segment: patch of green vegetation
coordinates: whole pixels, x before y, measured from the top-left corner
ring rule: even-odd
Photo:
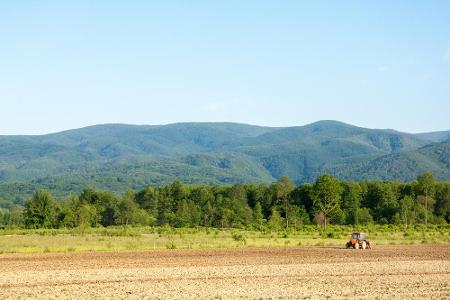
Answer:
[[[421,231],[417,231],[418,227],[405,230],[402,226],[372,225],[361,227],[330,225],[324,233],[321,226],[307,225],[297,230],[274,232],[268,232],[233,229],[216,229],[214,235],[210,234],[211,228],[171,228],[139,227],[133,228],[134,235],[116,235],[118,228],[93,228],[81,234],[76,231],[72,232],[65,229],[55,229],[56,234],[49,234],[41,235],[42,230],[9,230],[8,232],[0,231],[0,253],[61,252],[110,251],[144,251],[154,249],[189,249],[212,248],[255,247],[278,247],[323,246],[344,247],[352,231],[361,231],[366,233],[373,246],[381,245],[414,244],[429,243],[450,244],[450,225],[421,227]],[[104,233],[110,230],[111,234]]]

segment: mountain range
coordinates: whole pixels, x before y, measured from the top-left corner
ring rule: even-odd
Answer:
[[[267,127],[233,123],[179,123],[159,126],[112,124],[98,125],[51,134],[35,136],[0,136],[0,202],[20,201],[38,187],[44,187],[58,194],[77,192],[86,186],[120,192],[132,187],[136,189],[149,185],[158,185],[178,180],[188,183],[228,184],[243,182],[271,182],[285,175],[297,182],[312,182],[319,174],[328,173],[345,180],[359,180],[366,179],[412,181],[420,173],[426,170],[431,172],[440,180],[450,180],[450,131],[412,134],[386,129],[367,129],[335,121],[320,121],[308,125],[295,127]]]

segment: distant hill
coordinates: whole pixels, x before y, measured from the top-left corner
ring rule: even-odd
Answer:
[[[157,126],[113,124],[99,125],[40,136],[0,136],[0,201],[20,201],[37,187],[45,187],[57,194],[76,192],[87,186],[121,192],[130,187],[138,189],[150,184],[157,185],[179,180],[189,183],[205,183],[270,182],[286,174],[297,182],[312,181],[323,172],[329,172],[344,179],[360,179],[364,178],[410,180],[415,178],[420,171],[429,170],[442,180],[450,180],[448,142],[432,143],[446,138],[444,133],[409,134],[390,130],[366,129],[335,121],[320,121],[305,126],[277,128],[231,123],[181,123]]]
[[[413,181],[421,172],[428,171],[434,174],[438,179],[445,180],[450,180],[450,141],[438,143],[432,143],[416,150],[405,151],[396,153],[392,153],[371,159],[362,159],[354,161],[349,160],[345,160],[339,163],[326,165],[321,168],[320,173],[329,173],[344,179],[350,180],[373,179]]]
[[[437,131],[439,132],[435,132],[423,133],[415,134],[415,136],[425,140],[428,140],[434,142],[440,142],[450,140],[450,131]]]

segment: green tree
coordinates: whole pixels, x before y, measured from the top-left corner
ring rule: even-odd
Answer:
[[[357,224],[357,213],[360,208],[361,204],[362,196],[362,190],[361,186],[357,183],[353,182],[343,183],[342,203],[341,206],[345,216],[345,220],[347,224]]]
[[[57,223],[58,227],[63,227],[72,228],[77,226],[77,217],[76,215],[78,207],[79,202],[77,194],[71,193],[68,198],[63,198],[60,202],[60,210],[58,211],[57,218]]]
[[[109,192],[97,192],[91,189],[84,189],[79,198],[80,202],[80,205],[87,203],[95,206],[98,216],[99,217],[95,219],[103,226],[107,226],[114,225],[118,207],[118,201],[116,197],[113,193]],[[96,227],[99,224],[95,224]],[[133,193],[132,191],[129,193]]]
[[[118,209],[116,213],[116,220],[117,224],[125,225],[134,224],[139,211],[139,207],[136,202],[135,203],[131,197],[129,197],[125,196],[122,200],[118,205]]]
[[[427,226],[428,222],[429,205],[430,199],[434,196],[435,186],[435,180],[434,176],[430,173],[428,172],[424,172],[417,177],[417,181],[418,195],[422,195],[424,197],[423,200],[425,208],[425,223]]]
[[[263,215],[264,213],[264,217],[266,220],[270,217],[272,210],[273,202],[273,198],[271,194],[272,194],[270,188],[265,184],[261,183],[253,188],[254,189],[249,192],[249,205],[252,205],[253,208],[257,201],[261,204]]]
[[[414,217],[414,210],[413,212],[414,207],[414,203],[413,199],[409,196],[405,196],[400,201],[400,206],[399,215],[401,219],[401,221],[405,227],[405,229],[409,227],[408,226],[412,224]]]
[[[84,228],[84,227],[88,227],[95,226],[98,224],[99,215],[98,215],[96,207],[91,204],[85,203],[78,207],[76,214],[76,226]]]
[[[291,194],[293,204],[298,206],[300,207],[304,207],[306,211],[309,215],[310,220],[314,218],[314,202],[312,198],[312,193],[313,187],[311,184],[307,183],[303,183],[294,189]]]
[[[231,222],[233,227],[250,226],[253,222],[252,211],[248,204],[247,197],[247,192],[244,185],[240,184],[236,184],[229,188],[227,192],[228,197],[224,198],[223,204],[233,212],[231,216],[232,218]]]
[[[295,189],[295,185],[291,179],[287,176],[283,176],[276,182],[272,186],[273,195],[275,198],[274,203],[279,206],[283,207],[284,212],[285,224],[287,230],[289,226],[289,218],[288,213],[289,215],[290,196],[291,192]]]
[[[189,199],[188,204],[191,216],[190,221],[190,223],[191,227],[198,226],[201,224],[201,213],[202,215],[201,209],[197,204],[190,200]]]
[[[442,183],[437,186],[436,195],[436,199],[435,210],[434,212],[437,217],[441,218],[446,219],[447,222],[450,222],[450,182],[445,182],[443,183]]]
[[[189,199],[202,207],[206,206],[208,202],[210,203],[214,201],[214,195],[209,187],[203,186],[199,186],[201,187],[197,187],[193,188],[189,196]]]
[[[73,209],[68,205],[67,204],[63,204],[57,216],[57,221],[58,227],[64,227],[71,228],[75,227],[76,221],[75,213]]]
[[[338,206],[337,208],[330,212],[329,217],[330,223],[331,221],[334,225],[335,224],[341,225],[346,223],[346,215],[342,209]]]
[[[329,175],[321,175],[316,181],[313,187],[312,195],[315,205],[319,211],[323,213],[324,217],[324,230],[326,230],[327,221],[327,217],[334,211],[339,208],[341,195],[342,191],[342,187],[339,181],[333,177]]]
[[[359,208],[356,213],[355,224],[359,224],[366,225],[372,223],[373,223],[373,218],[371,214],[369,209],[365,207],[361,207],[363,208]]]
[[[134,221],[133,223],[138,225],[145,226],[154,226],[156,223],[156,218],[145,210],[141,208],[138,208],[134,217]]]
[[[231,209],[224,207],[223,206],[220,210],[219,217],[220,218],[218,222],[219,223],[221,228],[228,227],[230,227],[234,218],[233,217],[233,212]]]
[[[174,181],[169,187],[170,192],[173,199],[174,199],[175,203],[179,203],[181,200],[186,199],[188,198],[189,192],[185,185],[184,185],[179,181]]]
[[[32,198],[26,202],[25,207],[25,223],[27,227],[32,228],[49,228],[53,226],[55,222],[56,212],[56,204],[54,200],[52,195],[47,191],[43,190],[37,190],[34,194]]]
[[[253,216],[254,222],[257,228],[260,230],[262,229],[264,221],[264,216],[262,211],[262,207],[260,203],[261,202],[256,202],[256,203],[253,209]]]
[[[160,196],[159,193],[158,189],[151,187],[146,187],[146,188],[138,192],[135,197],[135,201],[139,204],[140,207],[146,210],[149,214],[155,218],[157,218],[158,214],[158,204]]]
[[[207,201],[205,205],[203,207],[203,214],[202,212],[203,218],[203,226],[207,226],[208,227],[213,225],[215,220],[216,209],[212,206],[210,201]],[[214,199],[211,200],[214,201]]]
[[[177,208],[177,204],[184,198],[179,199],[177,198],[184,194],[184,188],[179,181],[176,185],[172,184],[171,186],[166,186],[158,189],[158,201],[157,208],[158,206],[157,223],[159,226],[168,224],[169,225],[174,223],[175,217],[175,212]],[[175,202],[174,193],[176,194],[177,199]]]
[[[297,230],[300,225],[305,225],[310,223],[310,221],[309,216],[304,207],[304,206],[291,205],[288,207],[289,211],[288,215],[289,219],[289,223],[292,229],[292,226],[294,230]]]
[[[174,226],[179,227],[191,227],[195,226],[200,225],[201,217],[201,211],[198,205],[193,202],[189,200],[184,199],[178,203],[178,207],[176,213],[175,212]]]
[[[20,205],[16,204],[13,204],[5,214],[4,217],[4,221],[5,225],[7,225],[11,227],[19,227],[23,226],[25,222],[24,219],[24,207]]]
[[[392,183],[388,182],[374,182],[369,184],[368,185],[368,189],[364,201],[366,205],[365,206],[371,209],[376,221],[381,224],[385,224],[393,221],[394,217],[398,210],[398,198],[396,188]]]
[[[276,231],[280,231],[282,229],[283,225],[283,221],[277,209],[273,207],[272,212],[268,222],[268,227],[272,230]]]
[[[189,210],[189,205],[186,199],[182,199],[178,204],[178,207],[176,212],[175,223],[174,225],[177,227],[189,227],[191,224],[191,214]]]

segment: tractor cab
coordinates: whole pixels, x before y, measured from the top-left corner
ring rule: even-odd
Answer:
[[[353,232],[351,236],[351,238],[349,242],[347,242],[346,246],[347,248],[360,249],[370,249],[371,247],[370,243],[366,238],[365,234],[363,233],[357,232]]]
[[[352,239],[361,240],[365,240],[366,238],[364,234],[363,233],[355,232],[353,234],[352,232],[352,237],[351,237]]]

